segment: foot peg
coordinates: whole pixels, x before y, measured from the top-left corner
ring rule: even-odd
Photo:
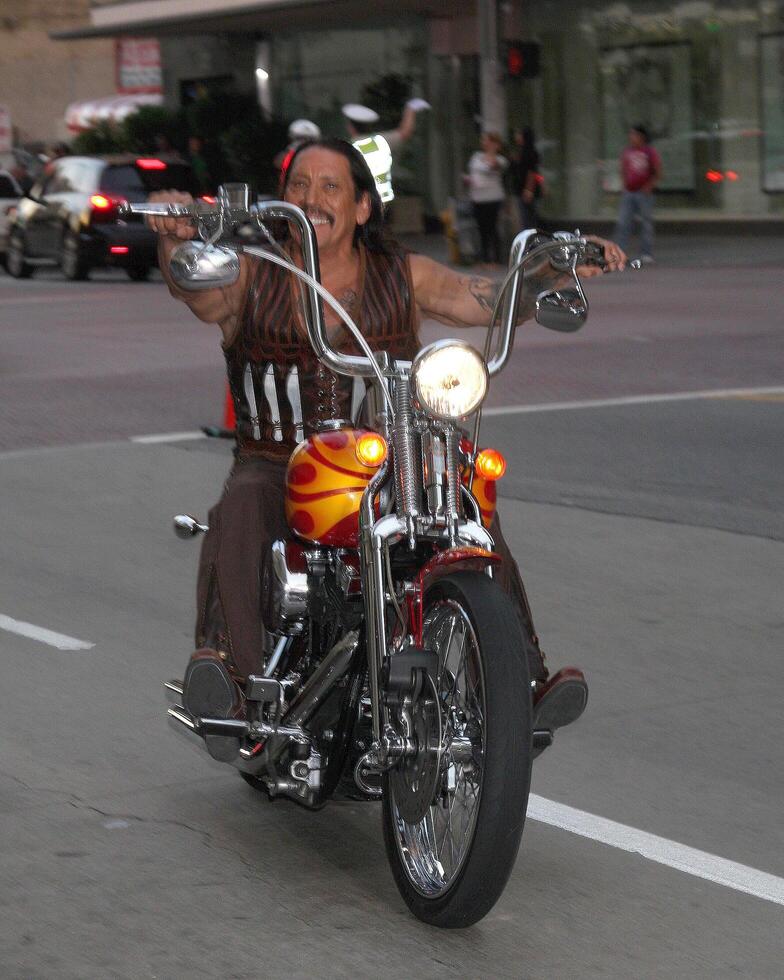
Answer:
[[[549,730],[543,730],[539,729],[533,731],[532,738],[532,758],[535,759],[547,748],[554,742],[554,733]]]
[[[189,515],[176,515],[173,519],[174,530],[178,537],[185,539],[190,539],[200,533],[206,533],[209,529],[207,525],[201,523]]]

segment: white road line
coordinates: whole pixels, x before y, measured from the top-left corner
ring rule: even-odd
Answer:
[[[590,400],[544,403],[525,405],[490,407],[483,410],[483,417],[527,413],[564,410],[586,409],[639,404],[670,402],[697,399],[712,399],[731,398],[760,395],[771,395],[784,394],[784,386],[771,387],[722,389],[674,393],[654,394]]]
[[[144,435],[130,437],[130,441],[142,444],[148,444],[165,443],[183,441],[188,441],[207,438],[206,434],[201,431],[185,431],[178,432]]]
[[[83,650],[92,649],[96,644],[84,641],[59,633],[25,622],[16,620],[0,613],[0,629],[42,642],[61,650]]]
[[[784,905],[784,879],[773,875],[625,825],[531,794],[527,813],[530,818],[587,838],[630,852],[639,854],[647,859],[686,873],[779,905]]]

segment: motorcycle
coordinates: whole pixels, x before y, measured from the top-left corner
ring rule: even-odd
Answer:
[[[301,209],[278,200],[251,204],[245,184],[220,189],[216,204],[128,204],[130,213],[191,217],[200,236],[179,246],[171,255],[170,273],[183,289],[207,289],[237,281],[240,251],[286,267],[300,281],[310,343],[322,363],[333,372],[359,379],[368,387],[360,421],[334,420],[300,440],[287,465],[286,510],[292,536],[273,543],[263,577],[264,623],[273,642],[265,652],[263,672],[245,678],[245,717],[199,717],[188,710],[186,684],[168,681],[169,717],[176,727],[200,740],[213,757],[234,766],[254,789],[317,809],[338,794],[381,803],[385,848],[398,889],[415,917],[439,927],[465,927],[481,919],[498,900],[515,862],[526,816],[532,759],[552,742],[552,731],[533,731],[532,690],[518,613],[492,574],[499,560],[488,529],[494,513],[496,484],[506,465],[500,453],[478,448],[481,411],[490,379],[502,370],[511,355],[519,307],[531,303],[539,323],[558,331],[574,331],[584,324],[589,308],[576,271],[583,262],[603,263],[602,248],[578,234],[523,232],[516,239],[482,353],[460,340],[442,340],[424,347],[410,363],[370,349],[348,314],[321,285],[315,231]],[[362,354],[345,354],[330,346],[321,301],[331,305],[355,337]],[[271,230],[286,221],[299,237],[305,270],[294,266]],[[174,522],[178,534],[189,538],[207,529],[195,518],[180,514]],[[474,418],[470,439],[464,426]]]

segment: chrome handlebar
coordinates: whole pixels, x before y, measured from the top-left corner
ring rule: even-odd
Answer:
[[[121,205],[119,214],[132,214],[165,217],[188,218],[199,227],[200,236],[211,244],[223,233],[229,234],[234,226],[247,223],[256,224],[262,229],[266,220],[282,219],[291,222],[300,232],[304,267],[307,274],[320,283],[320,275],[316,234],[312,224],[300,207],[281,201],[266,201],[255,204],[232,203],[226,194],[215,205],[196,201],[189,204],[159,202]],[[315,287],[305,281],[307,297],[306,325],[311,346],[319,360],[337,374],[362,377],[376,377],[379,368],[366,357],[339,352],[331,346],[326,329],[322,303]]]
[[[247,185],[235,184],[221,187],[216,204],[198,201],[186,204],[170,202],[128,203],[121,205],[119,213],[190,219],[198,228],[201,237],[207,245],[230,235],[236,225],[251,223],[266,231],[264,221],[279,219],[291,222],[300,232],[305,272],[320,284],[317,238],[313,226],[300,207],[281,201],[265,201],[250,205]],[[577,234],[558,232],[527,251],[533,237],[546,237],[531,228],[517,235],[511,248],[509,270],[502,284],[488,331],[485,359],[490,377],[497,374],[508,361],[514,342],[517,309],[522,292],[524,267],[530,262],[549,253],[552,267],[563,272],[571,271],[580,289],[575,270],[578,264],[587,260],[603,265],[602,248]],[[316,288],[306,281],[304,285],[307,293],[307,329],[310,342],[318,359],[336,373],[349,376],[378,377],[380,367],[366,356],[346,354],[333,348],[327,335],[322,303]],[[394,361],[385,367],[385,374],[410,369],[410,361]],[[491,350],[494,328],[500,313],[500,330]]]

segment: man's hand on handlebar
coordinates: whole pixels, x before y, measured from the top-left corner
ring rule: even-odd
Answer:
[[[627,257],[623,250],[614,242],[592,235],[586,235],[586,239],[599,247],[603,252],[587,264],[579,265],[576,270],[580,278],[597,276],[607,272],[621,271],[626,267]]]
[[[193,219],[186,217],[145,215],[145,219],[147,226],[160,235],[174,237],[184,240],[194,239],[197,235],[197,229]],[[174,190],[168,190],[155,192],[149,195],[148,203],[164,203],[191,204],[195,201],[190,194]]]

